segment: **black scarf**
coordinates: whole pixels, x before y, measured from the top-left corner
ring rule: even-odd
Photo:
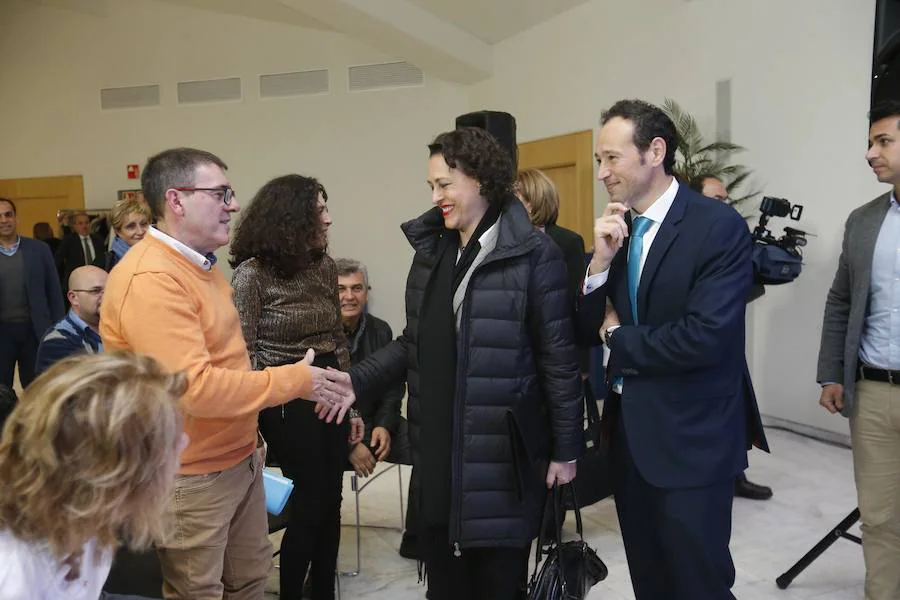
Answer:
[[[461,452],[461,448],[453,448],[454,404],[456,400],[457,346],[456,318],[453,309],[453,296],[481,248],[478,238],[499,218],[501,210],[489,208],[458,260],[459,231],[445,230],[438,246],[436,263],[426,289],[420,314],[418,345],[420,385],[420,437],[421,442],[420,464],[415,465],[421,478],[421,492],[422,524],[427,527],[443,527],[448,524],[451,498],[451,455],[453,451]]]

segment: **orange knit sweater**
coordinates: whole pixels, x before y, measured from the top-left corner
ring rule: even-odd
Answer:
[[[186,432],[190,437],[190,444],[182,455],[180,474],[206,474],[233,466],[251,454],[256,446],[257,414],[260,409],[281,404],[296,398],[309,398],[312,388],[310,371],[304,364],[294,364],[257,371],[252,371],[236,308],[232,301],[232,290],[218,268],[206,271],[195,265],[175,249],[149,235],[131,249],[110,273],[101,307],[101,334],[105,351],[123,349],[155,357],[167,369],[186,372],[189,382],[188,390],[182,400]]]

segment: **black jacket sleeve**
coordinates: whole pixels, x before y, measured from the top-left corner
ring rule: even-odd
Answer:
[[[537,250],[529,288],[529,301],[531,320],[532,342],[543,393],[548,406],[552,436],[552,461],[568,461],[579,457],[583,449],[581,387],[571,309],[569,305],[565,265],[561,250],[554,244],[549,242]]]

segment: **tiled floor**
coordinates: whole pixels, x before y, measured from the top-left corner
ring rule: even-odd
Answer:
[[[862,600],[864,569],[860,546],[845,540],[839,540],[784,591],[775,586],[775,578],[786,570],[856,506],[850,451],[781,431],[768,430],[773,455],[751,452],[750,480],[773,486],[775,494],[771,500],[763,502],[736,499],[734,506],[732,549],[737,570],[737,581],[732,591],[739,600],[803,599],[830,600]],[[371,598],[402,600],[424,598],[424,588],[417,583],[416,563],[399,557],[396,551],[400,541],[400,519],[396,474],[389,472],[375,482],[360,495],[362,522],[386,528],[362,529],[362,570],[358,577],[340,577],[342,599]],[[613,504],[608,499],[583,511],[586,538],[610,568],[609,578],[592,589],[588,599],[621,600],[633,598]],[[348,475],[344,491],[342,544],[339,565],[342,570],[349,570],[355,564],[354,503]],[[277,573],[270,587],[277,591]],[[574,523],[568,522],[567,529],[574,532]],[[408,479],[409,470],[404,466],[404,480]]]

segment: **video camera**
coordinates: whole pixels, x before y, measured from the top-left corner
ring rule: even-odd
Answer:
[[[786,198],[764,197],[761,202],[759,222],[752,232],[753,244],[754,282],[766,285],[776,285],[791,282],[799,276],[802,266],[802,249],[807,243],[807,232],[791,227],[785,227],[783,236],[775,238],[767,227],[770,217],[788,217],[795,221],[800,220],[804,206],[797,204],[792,205]]]

